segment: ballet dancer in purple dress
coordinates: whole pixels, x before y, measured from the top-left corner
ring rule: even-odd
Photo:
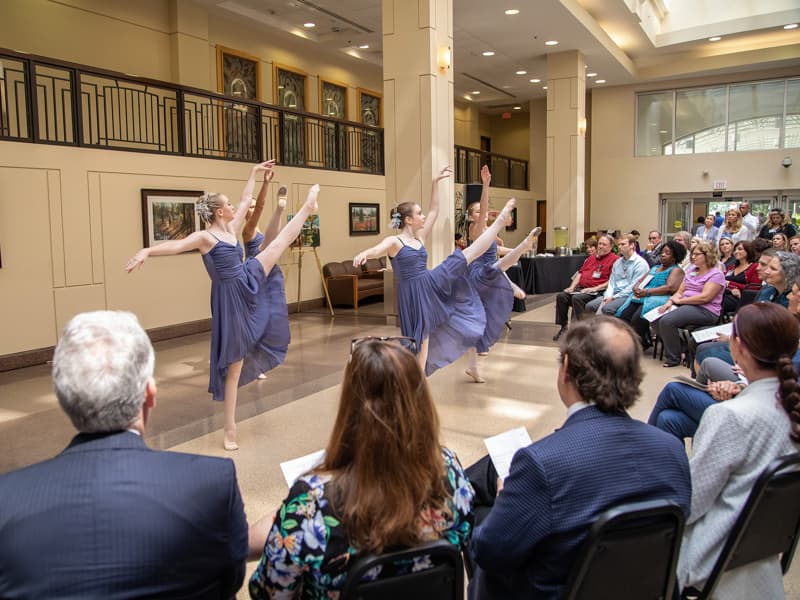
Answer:
[[[254,166],[241,196],[241,202],[235,211],[227,197],[218,193],[204,194],[196,203],[196,210],[207,225],[205,230],[195,232],[184,238],[141,249],[126,264],[128,273],[140,267],[151,256],[169,256],[193,250],[199,250],[212,282],[211,293],[212,326],[209,391],[215,400],[223,400],[225,417],[224,446],[225,450],[238,450],[235,415],[238,387],[254,380],[262,373],[280,364],[285,356],[289,340],[276,335],[273,287],[267,284],[270,271],[298,235],[307,217],[316,212],[319,185],[310,188],[306,201],[283,230],[262,250],[254,257],[242,262],[242,250],[236,235],[243,226],[249,206],[258,173],[273,170],[274,160]]]
[[[368,259],[388,255],[391,259],[395,277],[399,315],[402,334],[415,340],[419,363],[427,375],[459,358],[467,349],[475,345],[484,332],[486,321],[483,305],[467,278],[467,266],[484,252],[494,241],[500,228],[510,221],[510,215],[516,201],[511,198],[495,221],[466,250],[457,249],[431,271],[427,269],[427,253],[424,243],[431,232],[439,213],[439,182],[452,176],[450,167],[445,167],[433,181],[427,219],[419,205],[413,202],[403,202],[391,211],[392,227],[400,230],[398,235],[387,237],[377,245],[358,254],[352,263],[358,268]]]

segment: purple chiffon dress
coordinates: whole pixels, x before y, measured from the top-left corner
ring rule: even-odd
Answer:
[[[503,272],[493,265],[497,260],[497,245],[494,241],[487,250],[470,264],[468,268],[468,276],[483,305],[486,318],[486,327],[476,346],[477,352],[488,352],[489,348],[499,339],[512,312],[514,300],[513,291],[510,282]]]
[[[259,374],[269,371],[283,362],[287,353],[290,336],[282,275],[278,266],[273,267],[269,276],[265,276],[262,265],[257,259],[249,258],[242,262],[242,249],[239,243],[234,246],[220,240],[209,252],[203,255],[203,261],[212,283],[211,290],[212,334],[211,338],[209,391],[215,400],[224,400],[224,386],[228,365],[243,359],[243,364],[239,382],[240,387],[257,379]]]
[[[456,250],[431,271],[427,269],[427,252],[424,246],[418,249],[403,244],[399,252],[391,259],[394,270],[401,330],[403,335],[413,338],[419,349],[423,340],[428,338],[428,354],[425,372],[429,375],[459,358],[467,349],[474,347],[484,332],[486,325],[486,317],[480,299],[467,278],[467,262],[460,250]]]

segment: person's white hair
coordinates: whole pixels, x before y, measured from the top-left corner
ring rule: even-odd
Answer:
[[[52,374],[55,392],[61,406],[78,431],[86,433],[114,431],[125,429],[136,419],[143,404],[146,386],[154,371],[154,350],[148,337],[133,313],[119,311],[98,311],[79,314],[69,321],[54,351]]]

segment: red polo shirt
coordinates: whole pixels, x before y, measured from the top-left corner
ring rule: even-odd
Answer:
[[[598,257],[596,254],[588,257],[579,270],[580,274],[580,278],[578,284],[580,288],[594,287],[605,283],[609,280],[613,264],[619,257],[612,252],[610,252],[602,257]]]

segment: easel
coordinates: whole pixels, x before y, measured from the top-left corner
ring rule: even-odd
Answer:
[[[335,316],[330,297],[327,284],[323,272],[322,264],[317,252],[317,247],[311,246],[310,248],[313,252],[325,295],[328,308],[331,316]],[[302,272],[304,250],[306,250],[310,247],[299,245],[301,246],[294,246],[298,251],[298,262],[297,291],[297,313],[301,312],[301,294]]]

